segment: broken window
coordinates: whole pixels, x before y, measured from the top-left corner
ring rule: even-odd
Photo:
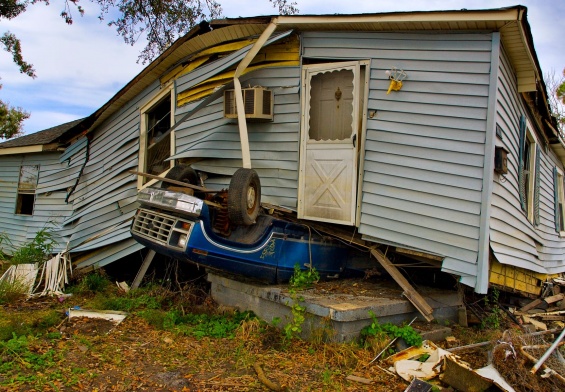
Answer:
[[[35,193],[38,181],[39,165],[24,165],[26,166],[21,166],[18,184],[16,207],[16,214],[25,215],[33,215],[35,200]]]
[[[168,170],[171,166],[171,162],[166,160],[172,155],[172,142],[173,134],[168,132],[172,125],[173,121],[171,99],[171,90],[168,90],[149,103],[141,112],[142,117],[141,126],[141,141],[140,162],[140,171],[155,175],[158,175]]]

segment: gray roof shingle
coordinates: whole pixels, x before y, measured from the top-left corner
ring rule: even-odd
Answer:
[[[0,143],[0,148],[24,147],[26,146],[50,144],[56,141],[66,132],[81,122],[84,119],[79,119],[40,131],[13,139]]]

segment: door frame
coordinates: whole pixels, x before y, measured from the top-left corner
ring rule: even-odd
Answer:
[[[303,159],[306,159],[306,146],[308,138],[309,110],[309,95],[306,88],[307,82],[306,76],[308,70],[325,70],[337,66],[358,66],[359,73],[358,77],[359,83],[357,102],[357,110],[359,110],[357,136],[357,146],[356,161],[357,174],[355,187],[356,191],[352,196],[353,209],[353,225],[359,227],[361,215],[361,209],[362,187],[365,151],[368,104],[368,98],[371,64],[371,60],[356,60],[352,61],[336,61],[312,64],[302,66],[301,75],[301,106],[300,127],[299,150],[299,167],[297,212],[299,218],[303,215],[304,207],[304,195],[301,193],[304,188],[304,164]],[[322,221],[332,222],[332,220],[318,219]],[[377,112],[371,109],[371,113]]]

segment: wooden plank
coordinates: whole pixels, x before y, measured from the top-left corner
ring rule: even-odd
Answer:
[[[433,309],[426,301],[410,284],[398,270],[380,250],[372,248],[371,253],[377,260],[401,287],[404,291],[404,295],[416,308],[428,322],[432,321],[434,318],[432,314],[433,313]]]
[[[535,300],[531,302],[519,309],[520,312],[526,312],[529,310],[533,309],[537,306],[541,304],[544,301],[540,299],[535,299]]]
[[[555,315],[542,315],[540,318],[545,321],[563,321],[565,320],[565,316]]]
[[[147,178],[160,180],[164,182],[170,183],[179,186],[188,188],[202,192],[209,193],[217,193],[217,190],[213,190],[206,188],[190,184],[183,182],[170,179],[147,173],[140,172],[135,170],[129,170],[128,173],[136,174],[140,176],[143,176]]]
[[[396,247],[396,253],[402,254],[419,261],[422,261],[436,266],[437,267],[441,267],[442,261],[443,261],[443,257],[423,252],[407,249],[399,247]]]
[[[565,294],[561,293],[562,294],[559,294],[551,296],[544,298],[544,301],[549,304],[562,300],[565,298]]]

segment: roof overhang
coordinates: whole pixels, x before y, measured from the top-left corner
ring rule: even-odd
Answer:
[[[52,144],[34,145],[14,147],[0,148],[0,156],[3,155],[28,154],[29,153],[45,152],[56,151],[59,146],[56,142]]]
[[[488,10],[475,10],[416,12],[404,12],[381,14],[367,14],[347,16],[280,16],[275,18],[275,23],[286,29],[290,28],[298,30],[338,30],[361,31],[451,31],[496,31],[500,32],[503,45],[517,74],[519,92],[535,91],[537,87],[537,81],[541,79],[526,17],[526,7],[517,6],[511,8]]]
[[[519,92],[539,91],[539,80],[544,86],[526,15],[527,7],[515,6],[507,8],[483,10],[400,12],[373,14],[333,15],[262,16],[245,18],[221,19],[210,22],[211,32],[208,27],[197,26],[187,34],[179,39],[123,88],[109,101],[89,117],[85,124],[93,130],[123,106],[179,63],[189,60],[199,52],[218,44],[253,36],[259,36],[272,23],[277,24],[277,31],[291,29],[297,31],[378,31],[382,32],[447,31],[496,31],[500,32],[503,45],[517,74]]]

